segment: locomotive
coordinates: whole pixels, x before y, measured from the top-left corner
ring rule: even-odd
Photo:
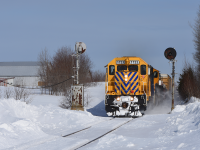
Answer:
[[[127,56],[119,57],[115,58],[105,66],[106,68],[105,91],[105,109],[108,116],[142,116],[147,108],[148,102],[156,103],[156,96],[158,96],[157,91],[160,89],[167,89],[163,85],[165,84],[161,81],[161,77],[160,72],[144,61],[142,58],[133,56],[134,57]]]

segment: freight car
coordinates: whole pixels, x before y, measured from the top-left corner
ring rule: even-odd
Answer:
[[[105,94],[105,109],[109,117],[110,116],[141,116],[147,108],[148,102],[156,103],[156,96],[157,88],[163,87],[161,84],[159,71],[154,68],[139,57],[131,57],[125,56],[123,57],[119,57],[115,58],[105,66],[106,68]]]
[[[171,77],[167,74],[161,74],[160,80],[161,78],[162,83],[166,88],[169,92],[170,91],[172,86],[171,85]]]

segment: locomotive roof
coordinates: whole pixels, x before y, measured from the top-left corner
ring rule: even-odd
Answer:
[[[136,56],[122,56],[125,57],[138,57]]]

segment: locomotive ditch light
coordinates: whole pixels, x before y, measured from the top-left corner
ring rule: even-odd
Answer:
[[[120,97],[117,97],[117,101],[120,101]]]
[[[172,60],[175,59],[176,55],[176,50],[175,49],[170,47],[171,48],[167,48],[164,53],[164,55],[168,60]]]
[[[134,99],[135,98],[131,97],[130,100],[133,101]]]

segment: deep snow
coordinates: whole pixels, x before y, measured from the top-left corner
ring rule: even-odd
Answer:
[[[106,113],[104,109],[104,83],[100,83],[96,86],[85,89],[85,96],[90,103],[85,109],[85,111],[78,111],[62,109],[58,106],[63,97],[59,96],[41,95],[37,94],[32,96],[33,100],[31,104],[26,104],[25,102],[17,101],[13,99],[5,99],[1,98],[0,103],[0,149],[69,149],[78,144],[84,143],[93,137],[96,131],[100,134],[130,118],[118,118],[115,120],[107,121],[112,118],[106,116]],[[87,146],[80,148],[83,149],[92,149],[90,150],[99,149],[134,149],[157,150],[164,149],[168,150],[177,149],[181,149],[185,150],[192,149],[200,150],[200,100],[192,97],[190,101],[187,105],[176,105],[175,109],[169,114],[171,104],[170,101],[166,101],[155,108],[148,110],[145,116],[135,119],[109,134]],[[89,132],[85,131],[74,136],[66,138],[64,138],[60,135],[65,135],[89,126],[95,125]]]

